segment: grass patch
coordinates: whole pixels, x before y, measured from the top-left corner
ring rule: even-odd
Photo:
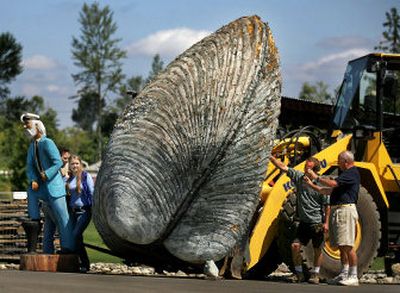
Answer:
[[[90,244],[103,248],[107,248],[107,247],[103,242],[94,225],[92,221],[91,221],[84,233],[84,242]],[[92,263],[100,262],[117,263],[122,263],[122,259],[105,253],[103,253],[93,249],[87,248],[88,255],[91,262]]]
[[[371,269],[374,270],[383,270],[385,268],[384,263],[384,258],[382,257],[376,257],[371,266]]]

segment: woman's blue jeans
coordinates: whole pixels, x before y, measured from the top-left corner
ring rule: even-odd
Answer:
[[[81,266],[82,267],[88,270],[90,269],[90,262],[84,245],[83,238],[83,234],[90,222],[92,214],[91,212],[91,208],[85,208],[83,209],[72,209],[71,215],[73,228],[72,232],[74,237],[76,241],[76,251],[79,255]]]

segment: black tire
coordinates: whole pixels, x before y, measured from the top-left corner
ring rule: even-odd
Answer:
[[[292,257],[291,245],[296,236],[299,223],[299,221],[296,215],[297,204],[297,195],[293,192],[291,192],[286,199],[282,207],[279,217],[278,222],[279,232],[277,238],[277,244],[279,253],[281,256],[282,260],[289,268],[293,273],[295,272],[294,265]],[[303,272],[307,280],[309,276],[308,268],[304,260],[303,261]]]
[[[390,277],[394,276],[393,275],[392,265],[398,263],[400,263],[400,251],[394,251],[389,255],[384,258],[384,265],[386,274]]]
[[[266,277],[277,269],[278,265],[282,263],[282,260],[279,253],[277,245],[275,239],[270,246],[267,252],[261,259],[257,264],[244,274],[244,279],[261,280],[265,280]]]
[[[283,262],[294,272],[294,267],[292,257],[291,248],[291,244],[295,238],[299,222],[297,221],[296,216],[296,193],[290,193],[284,203],[281,210],[278,221],[278,231],[277,242],[278,250]]]
[[[361,186],[357,205],[357,209],[359,216],[359,224],[361,227],[361,241],[358,247],[356,247],[358,259],[358,273],[360,277],[365,271],[366,272],[377,255],[380,244],[381,234],[381,225],[380,216],[376,205],[372,197],[364,187]],[[327,253],[326,247],[322,251],[323,259],[321,269],[321,276],[327,278],[331,278],[340,273],[341,267],[341,263],[339,258],[333,257]],[[311,266],[313,262],[313,252],[312,245],[308,244],[304,251],[303,255],[306,260],[308,266]]]

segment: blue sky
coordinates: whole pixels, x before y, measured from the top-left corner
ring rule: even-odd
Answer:
[[[386,12],[393,6],[400,10],[400,1],[396,0],[220,0],[191,1],[187,0],[116,0],[114,1],[98,1],[101,6],[108,5],[114,13],[114,19],[118,27],[117,36],[122,39],[120,47],[128,51],[128,57],[124,61],[124,72],[127,76],[138,75],[148,76],[153,56],[158,52],[166,65],[193,44],[222,26],[242,16],[249,15],[259,15],[263,21],[269,23],[280,54],[283,82],[282,95],[297,97],[304,82],[323,81],[329,85],[331,93],[341,81],[347,61],[371,52],[381,39]],[[11,85],[13,96],[22,95],[29,97],[40,95],[44,97],[47,105],[58,111],[59,126],[63,128],[74,125],[70,118],[74,101],[67,98],[77,92],[70,75],[78,72],[71,57],[71,46],[72,36],[78,37],[80,27],[78,19],[84,1],[38,0],[0,0],[0,32],[11,32],[23,48],[23,59],[24,71]]]

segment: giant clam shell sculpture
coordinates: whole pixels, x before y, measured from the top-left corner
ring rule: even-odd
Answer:
[[[257,206],[277,124],[280,105],[280,82],[279,58],[269,27],[256,16],[239,18],[197,43],[178,57],[144,89],[127,108],[116,123],[97,178],[94,199],[94,223],[104,241],[113,252],[125,258],[145,257],[150,258],[173,258],[179,261],[196,263],[223,258],[248,231],[249,224]]]

